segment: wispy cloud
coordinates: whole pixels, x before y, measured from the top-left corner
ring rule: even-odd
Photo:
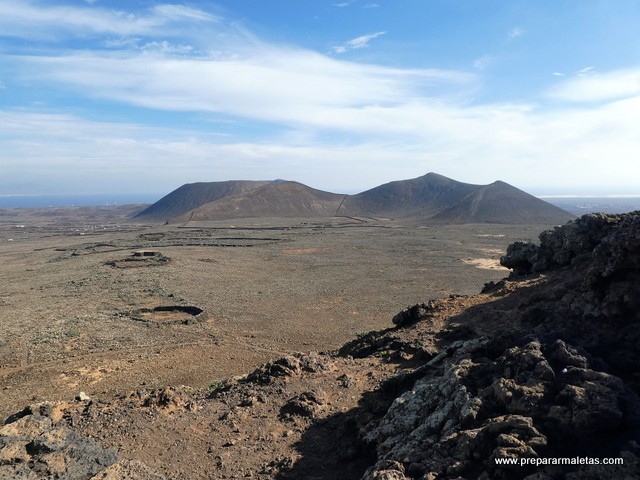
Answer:
[[[526,30],[520,27],[513,27],[507,34],[508,38],[514,39],[523,36],[526,32]]]
[[[332,51],[335,53],[342,54],[354,49],[359,49],[368,47],[370,41],[381,36],[386,34],[386,32],[382,31],[371,34],[361,36],[348,41],[341,45],[332,47]]]
[[[166,41],[154,41],[145,44],[140,48],[144,51],[151,52],[157,52],[165,54],[182,55],[188,55],[194,51],[194,47],[190,45],[174,45]]]
[[[25,38],[31,39],[38,38],[56,39],[66,35],[109,34],[124,36],[160,33],[166,35],[177,34],[167,27],[186,21],[213,22],[219,20],[216,16],[204,11],[182,5],[159,4],[142,13],[138,14],[98,7],[53,6],[31,0],[3,0],[0,4],[0,30],[2,36]]]
[[[426,94],[439,95],[473,82],[474,76],[462,72],[432,69],[397,69],[346,62],[305,50],[298,50],[262,45],[258,54],[229,58],[195,58],[159,55],[148,52],[128,51],[117,55],[88,53],[58,57],[11,57],[16,72],[27,80],[37,73],[42,80],[76,89],[80,94],[145,107],[164,110],[220,113],[276,122],[322,125],[332,121],[334,109],[355,108],[361,109],[369,105],[389,107]],[[160,50],[171,48],[161,44],[154,46]]]
[[[65,51],[57,54],[4,56],[18,85],[22,82],[32,85],[34,78],[48,86],[59,86],[85,97],[114,101],[135,106],[169,111],[213,113],[293,125],[315,125],[323,128],[333,124],[334,109],[363,108],[371,105],[389,107],[423,95],[439,96],[474,81],[474,76],[464,72],[435,69],[398,69],[343,61],[305,49],[277,46],[261,41],[250,33],[206,12],[176,5],[158,5],[152,9],[154,24],[160,24],[160,18],[187,19],[192,23],[207,22],[207,27],[199,39],[190,39],[200,43],[197,47],[181,38],[167,40],[158,35],[111,35],[121,18],[139,19],[135,15],[119,12],[116,20],[95,43],[102,48],[77,53]],[[370,41],[385,33],[378,32],[353,39],[345,44],[345,49],[365,48]],[[86,14],[87,9],[74,7],[69,17],[78,17]],[[42,14],[49,17],[60,12],[44,9]]]
[[[353,1],[346,1],[344,2],[334,3],[333,6],[339,8],[343,8],[352,6],[355,2]],[[363,9],[367,9],[378,8],[380,5],[377,3],[368,3],[362,6]]]
[[[495,61],[495,57],[491,55],[483,55],[483,56],[475,60],[474,59],[473,65],[476,70],[480,70],[480,71],[484,70],[488,67]]]
[[[573,74],[579,77],[583,77],[588,75],[592,73],[595,69],[595,68],[596,67],[590,66],[580,69]],[[553,76],[560,77],[565,77],[568,75],[564,73],[556,71],[552,73]]]
[[[594,71],[595,69],[596,68],[592,66],[588,66],[577,71],[576,74],[578,76],[584,76]]]
[[[547,96],[553,99],[565,101],[586,103],[601,102],[633,97],[640,95],[640,68],[614,71],[606,73],[593,73],[594,67],[587,67],[577,72],[575,76],[568,79],[547,92]]]
[[[394,178],[410,178],[433,170],[466,182],[489,183],[498,177],[519,186],[543,185],[562,188],[569,176],[574,185],[591,185],[594,177],[613,185],[640,176],[639,151],[636,125],[640,124],[640,96],[606,104],[590,110],[568,108],[543,110],[531,105],[491,104],[472,106],[412,99],[395,106],[358,108],[338,105],[324,113],[316,127],[325,132],[332,128],[344,131],[376,133],[372,135],[349,135],[350,141],[322,142],[313,135],[294,143],[274,137],[260,142],[221,137],[202,131],[176,128],[166,129],[127,124],[111,124],[68,115],[35,114],[22,111],[0,111],[3,135],[0,139],[0,162],[4,176],[23,181],[33,180],[34,171],[54,184],[97,191],[106,172],[124,188],[140,188],[139,178],[144,178],[148,188],[169,190],[194,179],[210,179],[214,164],[217,179],[290,177],[320,188],[335,189],[364,189]],[[613,172],[607,162],[595,161],[603,158],[616,158],[616,168]],[[180,169],[175,169],[176,159],[180,159]]]

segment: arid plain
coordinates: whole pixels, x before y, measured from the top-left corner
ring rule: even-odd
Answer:
[[[106,399],[139,388],[181,384],[200,389],[226,377],[248,372],[260,364],[295,351],[332,350],[363,332],[390,327],[393,315],[408,306],[434,298],[478,293],[485,282],[502,278],[508,273],[497,261],[512,241],[535,239],[544,226],[478,224],[474,225],[411,227],[389,222],[343,218],[321,219],[250,219],[162,226],[137,223],[130,219],[140,206],[87,208],[8,210],[0,211],[0,413],[2,418],[37,400],[68,400],[82,392],[93,398]]]

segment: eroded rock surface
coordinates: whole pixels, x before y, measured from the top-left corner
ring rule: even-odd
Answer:
[[[20,418],[15,418],[9,423],[0,428],[0,479],[23,478],[88,479],[118,461],[114,449],[104,448],[93,439],[81,436],[66,426],[55,423],[47,413],[51,414],[51,410],[46,404],[43,409],[25,410]]]
[[[378,421],[369,423],[362,431],[363,439],[377,447],[378,461],[363,478],[376,478],[392,462],[401,462],[410,478],[421,478],[425,475],[443,478],[523,478],[496,464],[496,459],[504,458],[598,456],[602,454],[601,440],[614,432],[636,432],[640,426],[640,400],[618,377],[591,369],[592,365],[574,349],[560,340],[545,345],[538,339],[533,339],[522,345],[508,348],[495,360],[485,357],[492,341],[479,339],[452,345],[455,351],[438,365],[434,363],[426,375],[415,383],[412,389],[396,398],[384,416]],[[540,468],[520,468],[518,474],[541,472]]]

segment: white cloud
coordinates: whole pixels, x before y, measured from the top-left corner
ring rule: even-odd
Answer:
[[[168,191],[184,183],[200,180],[223,180],[233,178],[270,179],[279,177],[302,181],[315,187],[343,191],[363,190],[393,175],[413,176],[427,166],[417,167],[410,162],[402,168],[403,161],[417,156],[396,146],[377,142],[365,142],[352,146],[319,144],[312,141],[297,145],[284,145],[279,142],[250,143],[241,141],[227,141],[214,135],[184,130],[152,128],[128,124],[113,124],[90,121],[74,116],[0,111],[0,120],[5,134],[0,139],[0,162],[4,178],[12,178],[14,183],[28,180],[58,186],[63,192],[84,193],[105,191],[117,184],[124,191],[153,192]],[[19,163],[11,160],[18,157],[22,159]]]
[[[580,76],[584,76],[591,73],[591,72],[595,70],[595,67],[591,66],[589,66],[584,68],[583,68],[576,72],[576,75]]]
[[[526,33],[526,32],[527,31],[520,27],[514,27],[507,34],[509,38],[514,39],[520,37]]]
[[[173,24],[178,24],[185,21],[216,22],[220,18],[201,10],[180,5],[160,4],[145,12],[138,14],[98,7],[51,6],[39,1],[31,0],[3,0],[0,4],[0,30],[3,35],[30,39],[37,38],[55,39],[64,35],[109,34],[121,36],[159,34],[167,35],[178,34],[169,28]]]
[[[342,45],[332,47],[332,52],[340,54],[345,53],[350,50],[364,48],[368,47],[370,41],[387,33],[382,31],[371,34],[361,36],[348,41]]]
[[[640,68],[621,70],[605,73],[591,73],[594,67],[588,67],[577,72],[577,76],[569,78],[565,81],[551,89],[546,95],[552,99],[565,101],[587,103],[608,101],[632,97],[640,95]]]
[[[338,8],[342,8],[349,7],[355,3],[352,1],[350,2],[344,2],[334,3],[333,6]],[[378,8],[380,5],[377,3],[370,3],[363,5],[362,8],[367,9],[374,8]]]
[[[185,19],[208,22],[213,21],[218,21],[219,18],[209,13],[202,10],[181,5],[167,4],[160,4],[162,5],[157,5],[152,9],[153,13],[170,21],[181,19]]]
[[[122,49],[134,48],[138,48],[142,38],[136,37],[120,37],[118,38],[112,38],[106,39],[103,43],[103,45],[109,48]]]
[[[484,70],[488,67],[495,61],[495,57],[490,55],[485,55],[475,60],[474,60],[473,64],[474,68],[481,71]]]
[[[522,188],[539,185],[561,189],[567,186],[622,185],[640,176],[640,144],[637,137],[637,126],[640,122],[640,96],[588,108],[545,109],[531,105],[506,104],[466,105],[408,97],[398,104],[357,106],[334,97],[335,105],[311,110],[289,111],[300,117],[288,128],[306,133],[292,142],[293,134],[281,139],[278,133],[263,141],[255,141],[178,128],[165,129],[90,121],[77,116],[0,112],[3,135],[0,139],[0,162],[4,176],[20,180],[24,172],[48,178],[54,183],[70,182],[98,192],[106,177],[131,189],[143,177],[148,188],[169,190],[189,181],[218,180],[233,178],[292,178],[319,188],[342,191],[363,189],[394,179],[414,177],[432,171],[473,183],[489,183],[499,178]],[[319,140],[331,131],[350,133],[338,141]],[[611,163],[602,159],[615,159],[615,169]]]
[[[81,94],[161,110],[220,113],[261,120],[291,124],[330,126],[334,121],[331,117],[334,109],[364,109],[368,107],[391,107],[426,94],[435,96],[473,82],[474,76],[460,72],[431,69],[396,69],[341,61],[309,51],[285,49],[263,45],[256,54],[237,57],[203,58],[183,58],[132,51],[118,55],[83,54],[60,57],[12,57],[13,67],[26,81],[37,73],[39,79],[76,88]]]
[[[190,45],[174,45],[166,41],[159,42],[155,41],[147,43],[141,47],[141,50],[149,52],[155,52],[164,54],[181,55],[186,55],[191,53],[194,51],[194,47]]]

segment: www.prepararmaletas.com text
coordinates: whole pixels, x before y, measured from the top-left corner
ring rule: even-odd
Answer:
[[[522,457],[520,458],[512,457],[495,458],[495,465],[512,466],[522,466],[569,465],[624,465],[624,458],[608,458],[578,457],[549,457],[545,458],[537,457]]]

